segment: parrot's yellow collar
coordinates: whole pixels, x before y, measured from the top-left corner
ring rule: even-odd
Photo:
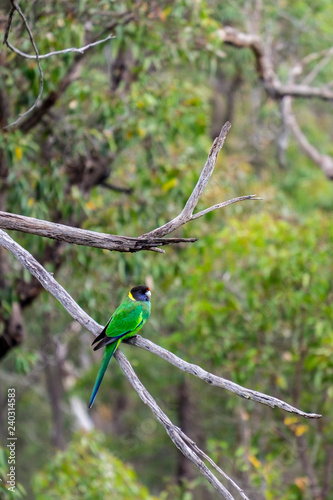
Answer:
[[[131,293],[130,291],[128,297],[131,299],[129,300],[135,301],[135,299]]]

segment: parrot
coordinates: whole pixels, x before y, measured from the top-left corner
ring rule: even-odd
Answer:
[[[127,297],[118,307],[113,314],[100,334],[96,337],[92,343],[95,351],[105,347],[104,358],[103,356],[102,364],[97,376],[88,407],[90,409],[94,402],[98,391],[106,370],[114,353],[118,347],[121,341],[136,335],[146,322],[150,315],[151,309],[151,290],[146,286],[140,285],[132,288]]]

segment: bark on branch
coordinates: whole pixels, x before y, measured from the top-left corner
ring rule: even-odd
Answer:
[[[15,230],[73,244],[105,249],[112,251],[127,252],[136,252],[142,250],[156,250],[155,247],[172,244],[185,243],[191,243],[197,241],[196,238],[140,238],[121,236],[97,232],[55,223],[5,212],[0,212],[0,228],[5,229]]]
[[[179,369],[185,372],[195,376],[207,383],[214,386],[222,388],[248,400],[254,401],[271,407],[272,408],[276,407],[288,412],[295,414],[307,419],[317,419],[323,416],[315,413],[307,413],[292,406],[284,401],[263,393],[246,388],[228,380],[210,373],[204,370],[200,367],[194,364],[185,361],[174,354],[146,339],[138,335],[126,341],[126,342],[142,348],[159,356]]]

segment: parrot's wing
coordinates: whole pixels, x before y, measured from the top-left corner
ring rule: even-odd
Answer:
[[[115,342],[125,336],[131,333],[135,334],[134,333],[143,323],[143,318],[140,323],[132,330],[129,330],[117,336],[112,337],[108,337],[110,336],[104,334],[104,331],[102,332],[104,336],[101,338],[99,343],[95,346],[93,350],[95,351],[105,346]],[[96,341],[98,340],[100,336],[95,339]]]
[[[107,323],[101,332],[94,340],[91,345],[93,345],[97,343],[98,341],[103,340],[106,335],[106,331],[109,325],[113,318],[113,316],[112,316]]]
[[[134,302],[132,303],[121,304],[115,312],[99,336],[94,340],[93,344],[98,343],[94,348],[95,351],[109,344],[114,342],[131,333],[135,334],[135,333],[143,324],[142,306],[139,304]]]

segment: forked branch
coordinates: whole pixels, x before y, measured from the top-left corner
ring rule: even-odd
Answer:
[[[206,162],[202,170],[197,183],[186,203],[181,213],[173,219],[160,227],[142,235],[142,237],[162,237],[172,232],[188,222],[196,219],[212,211],[240,201],[249,200],[258,200],[262,199],[254,195],[248,195],[239,197],[214,205],[193,215],[193,212],[204,190],[207,185],[214,170],[217,161],[218,155],[224,144],[227,135],[231,127],[231,123],[227,121],[222,128],[219,136],[215,139],[211,148]]]
[[[165,224],[137,238],[100,233],[23,216],[0,211],[0,229],[16,230],[73,244],[89,246],[122,252],[137,252],[143,250],[149,250],[165,253],[158,247],[171,244],[190,243],[197,242],[197,238],[163,238],[185,224],[217,209],[222,208],[234,203],[246,200],[261,200],[255,195],[249,195],[237,197],[214,205],[194,214],[192,214],[214,170],[219,152],[223,146],[226,136],[231,127],[230,123],[226,122],[221,131],[220,135],[214,141],[205,164],[194,189],[180,214]]]
[[[289,83],[285,84],[281,82],[274,70],[271,57],[263,40],[258,35],[249,33],[244,33],[233,27],[225,26],[219,30],[219,38],[225,43],[238,48],[248,48],[252,51],[255,58],[257,73],[264,86],[266,91],[271,98],[279,100],[285,96],[291,96],[297,98],[317,98],[329,101],[333,101],[333,92],[328,86],[316,87],[309,85],[307,81],[300,83]]]

